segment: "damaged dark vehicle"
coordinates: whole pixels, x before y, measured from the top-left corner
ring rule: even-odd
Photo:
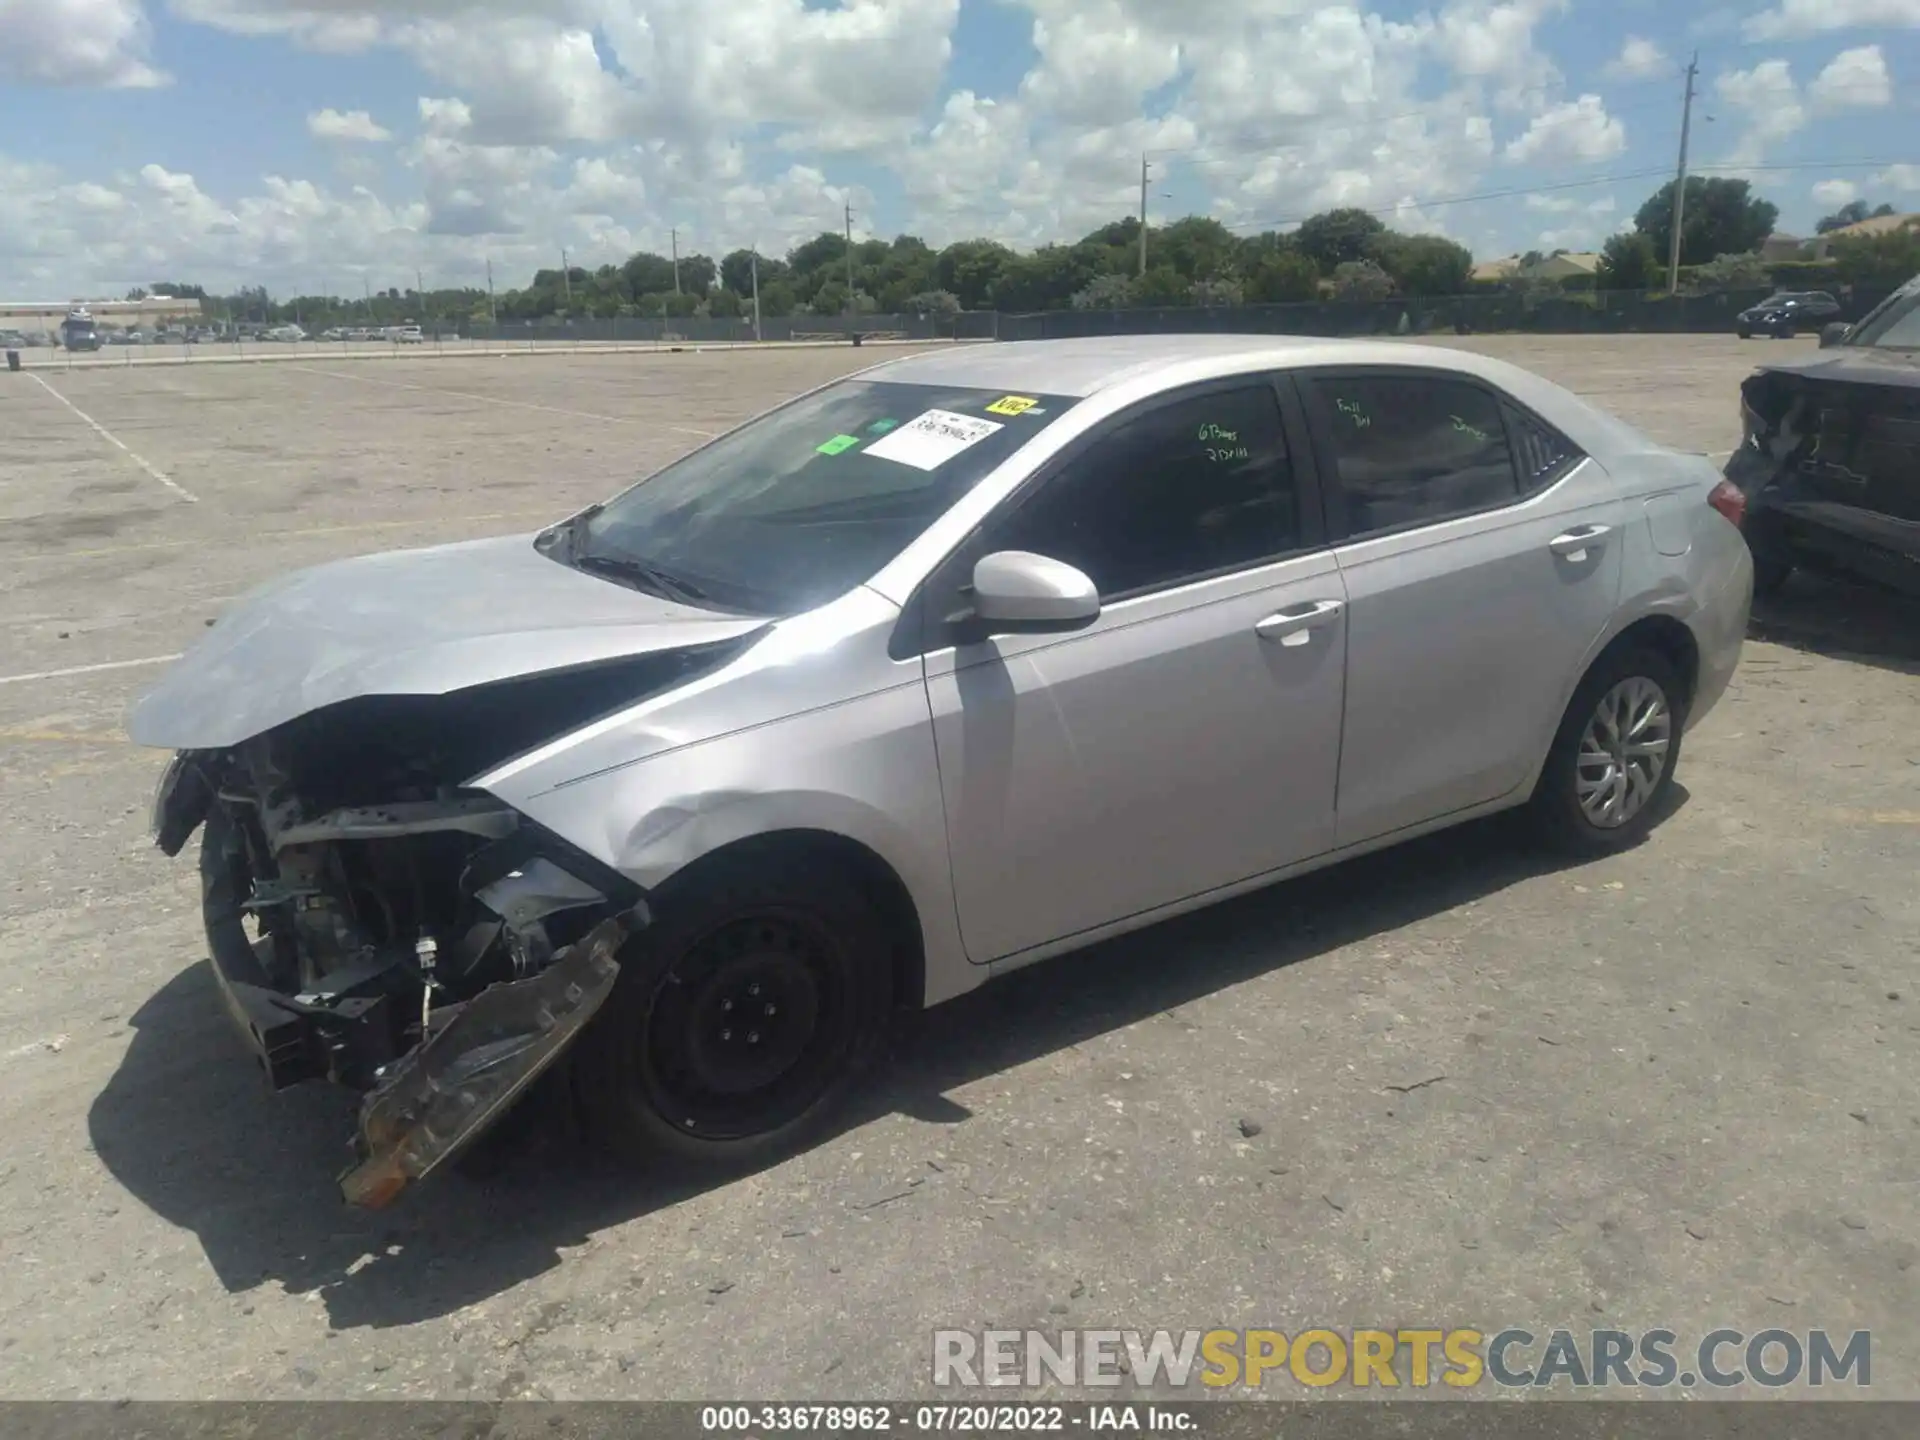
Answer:
[[[1915,277],[1854,325],[1824,339],[1814,355],[1765,366],[1742,383],[1741,408],[1745,438],[1725,465],[1725,476],[1746,498],[1742,528],[1754,557],[1756,593],[1777,592],[1796,568],[1836,573],[1911,596],[1920,596],[1920,277]]]

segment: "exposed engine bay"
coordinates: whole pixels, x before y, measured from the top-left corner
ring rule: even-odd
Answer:
[[[622,944],[650,918],[639,887],[464,781],[547,740],[682,682],[734,651],[732,645],[682,650],[433,696],[364,696],[312,712],[229,749],[180,751],[157,793],[153,828],[161,849],[176,855],[204,821],[201,867],[205,926],[223,996],[275,1089],[322,1078],[363,1092],[358,1164],[341,1179],[350,1202],[377,1207],[461,1151],[561,1054],[611,992]]]

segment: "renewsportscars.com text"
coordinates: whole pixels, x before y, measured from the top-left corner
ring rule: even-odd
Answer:
[[[935,1331],[931,1379],[936,1386],[1159,1386],[1257,1389],[1271,1384],[1385,1389],[1443,1387],[1618,1389],[1870,1386],[1871,1332],[1716,1329],[1690,1341],[1671,1330],[1551,1329],[1394,1328],[1308,1329],[1292,1334],[1270,1329],[1161,1330]]]

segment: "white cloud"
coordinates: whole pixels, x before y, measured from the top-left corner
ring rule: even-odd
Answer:
[[[327,108],[308,114],[307,127],[310,134],[319,139],[369,143],[384,141],[391,138],[390,132],[373,120],[366,110],[343,112]]]
[[[1909,192],[1920,192],[1920,165],[1902,162],[1890,166],[1874,175],[1871,180],[1874,185]]]
[[[1603,74],[1609,79],[1626,81],[1652,78],[1665,73],[1670,69],[1671,63],[1663,50],[1655,42],[1641,37],[1628,35],[1618,56],[1604,67]]]
[[[1625,128],[1618,118],[1609,115],[1600,96],[1585,93],[1576,100],[1556,105],[1535,117],[1526,132],[1505,147],[1506,159],[1519,163],[1594,162],[1612,158],[1626,149]]]
[[[1885,58],[1878,44],[1843,50],[1808,85],[1808,99],[1820,109],[1867,108],[1889,105],[1892,98],[1892,84]]]
[[[1612,214],[1616,207],[1615,197],[1611,195],[1588,201],[1561,194],[1533,194],[1525,197],[1524,204],[1527,209],[1552,214],[1566,214],[1581,213],[1597,216]]]
[[[1561,77],[1558,68],[1534,44],[1533,29],[1543,18],[1569,9],[1570,0],[1508,0],[1504,3],[1491,3],[1487,0],[1452,0],[1440,13],[1433,41],[1435,53],[1460,76],[1492,84],[1496,103],[1509,110],[1538,110]]]
[[[0,0],[0,80],[21,84],[123,88],[149,88],[169,83],[169,77],[149,64],[151,32],[140,0]]]
[[[1858,198],[1859,190],[1853,181],[1836,178],[1816,182],[1811,188],[1810,193],[1813,200],[1821,206],[1838,208]]]
[[[1725,158],[1731,168],[1755,165],[1764,160],[1772,144],[1802,129],[1808,118],[1786,60],[1774,59],[1761,62],[1749,70],[1729,72],[1718,77],[1714,86],[1724,106],[1743,121],[1740,137]]]
[[[1755,14],[1746,21],[1745,32],[1752,39],[1778,39],[1803,37],[1817,33],[1856,28],[1920,28],[1920,0],[1780,0],[1778,7]]]

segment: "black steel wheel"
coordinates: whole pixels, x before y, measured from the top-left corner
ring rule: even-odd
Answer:
[[[835,1112],[882,1049],[893,1007],[891,935],[861,890],[822,858],[792,853],[721,859],[653,898],[654,922],[629,945],[613,996],[577,1045],[575,1073],[581,1108],[596,1139],[632,1158],[724,1168],[764,1163],[800,1143]]]

